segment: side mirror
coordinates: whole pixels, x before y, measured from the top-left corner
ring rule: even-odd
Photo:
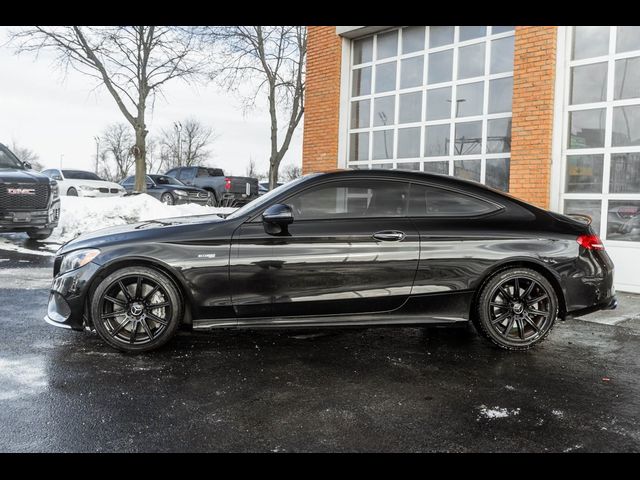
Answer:
[[[32,169],[32,167],[31,163],[27,162],[23,162],[23,164],[25,168],[25,169],[30,170]]]
[[[273,235],[288,235],[288,227],[294,220],[293,213],[290,206],[283,204],[274,204],[265,210],[262,215],[262,219],[264,223],[264,227],[266,232]]]
[[[56,175],[52,175],[52,178],[55,180],[60,181],[64,180],[63,179],[61,175],[54,174]]]

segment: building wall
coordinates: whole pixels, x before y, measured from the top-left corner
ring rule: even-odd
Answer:
[[[514,85],[512,115],[512,135],[510,177],[510,193],[524,200],[545,208],[549,207],[553,122],[557,26],[517,26],[515,33],[514,62]]]
[[[308,35],[307,68],[306,85],[305,110],[303,141],[303,173],[316,172],[337,168],[340,97],[341,46],[342,40],[336,33],[336,26],[308,26]]]
[[[510,178],[510,193],[545,208],[549,205],[551,165],[557,26],[520,26],[515,30],[513,115]],[[340,103],[341,41],[334,26],[309,26],[308,30],[307,85],[303,147],[303,169],[305,173],[335,169],[338,164],[339,115]]]

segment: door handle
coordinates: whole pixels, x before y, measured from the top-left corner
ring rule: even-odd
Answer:
[[[405,237],[405,233],[400,231],[390,230],[385,231],[375,232],[372,236],[374,239],[384,241],[402,241]]]

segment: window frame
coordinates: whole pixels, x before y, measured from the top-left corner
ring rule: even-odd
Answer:
[[[506,78],[513,78],[513,70],[496,73],[491,73],[491,53],[493,41],[508,38],[515,38],[515,29],[493,34],[493,26],[487,26],[485,35],[460,42],[460,26],[454,26],[453,42],[448,44],[431,48],[429,44],[429,26],[425,26],[423,49],[403,54],[403,42],[402,38],[405,26],[392,28],[372,34],[348,40],[347,46],[349,55],[345,56],[343,89],[346,93],[344,113],[342,125],[344,145],[340,150],[345,168],[369,169],[374,168],[404,168],[408,164],[417,163],[420,171],[430,171],[425,167],[426,163],[447,161],[448,175],[454,176],[455,160],[478,160],[480,164],[480,183],[486,183],[486,159],[511,159],[511,152],[488,153],[488,121],[495,119],[512,118],[512,111],[489,114],[489,87],[491,81]],[[427,92],[443,88],[451,88],[451,98],[456,98],[457,85],[473,84],[479,82],[483,83],[482,113],[479,115],[456,117],[453,101],[447,118],[434,120],[426,120]],[[456,124],[470,121],[482,121],[481,146],[479,153],[467,155],[458,155],[455,151],[455,141],[450,141],[445,155],[425,156],[426,127],[444,125],[449,126],[449,138],[454,140]],[[479,44],[485,45],[484,71],[481,75],[458,80],[458,49]],[[453,51],[452,77],[450,81],[432,84],[428,84],[428,55],[448,50]],[[421,86],[401,89],[401,77],[402,61],[423,56],[423,80]],[[417,157],[398,158],[399,147],[398,143],[399,129],[420,127],[419,153]],[[400,113],[400,96],[408,93],[421,93],[421,119],[415,122],[399,123]],[[374,104],[376,98],[394,95],[396,108],[392,125],[373,126]],[[374,89],[376,73],[375,65],[396,62],[396,88],[392,91],[376,93]],[[375,131],[388,129],[393,131],[393,151],[389,159],[374,160],[373,144]],[[377,59],[377,36],[391,31],[398,31],[397,56]],[[372,68],[371,77],[372,90],[369,94],[357,96],[353,95],[353,86],[354,72],[364,68]],[[362,100],[369,101],[369,119],[365,127],[351,128],[353,114],[352,105]],[[372,37],[372,59],[353,65],[355,42]],[[366,159],[350,160],[352,144],[358,141],[355,134],[368,134],[366,140]]]
[[[630,146],[613,146],[613,112],[617,107],[640,106],[640,96],[615,100],[616,62],[623,59],[640,58],[640,49],[631,50],[616,53],[618,26],[609,26],[609,42],[607,54],[573,60],[572,54],[575,32],[575,26],[567,27],[564,53],[566,57],[566,62],[563,81],[562,118],[562,133],[560,141],[560,176],[557,188],[559,192],[557,210],[566,214],[565,201],[600,201],[600,224],[597,233],[608,245],[623,247],[637,247],[640,242],[631,240],[608,239],[607,234],[609,207],[609,201],[640,201],[640,193],[609,193],[612,157],[618,154],[640,154],[640,145]],[[607,80],[605,101],[571,104],[573,67],[607,63]],[[582,156],[603,155],[602,172],[602,183],[600,191],[596,193],[567,193],[568,157]],[[572,112],[604,109],[604,144],[600,147],[578,148],[569,146],[571,135],[569,122]]]

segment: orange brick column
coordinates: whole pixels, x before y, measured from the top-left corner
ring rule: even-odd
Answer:
[[[306,88],[303,141],[303,173],[316,172],[337,168],[340,97],[341,48],[341,38],[337,35],[335,26],[308,26],[308,36]]]
[[[555,77],[557,26],[518,26],[515,31],[514,74],[512,137],[510,175],[510,193],[524,200],[545,208],[549,206],[552,146],[553,112]]]

